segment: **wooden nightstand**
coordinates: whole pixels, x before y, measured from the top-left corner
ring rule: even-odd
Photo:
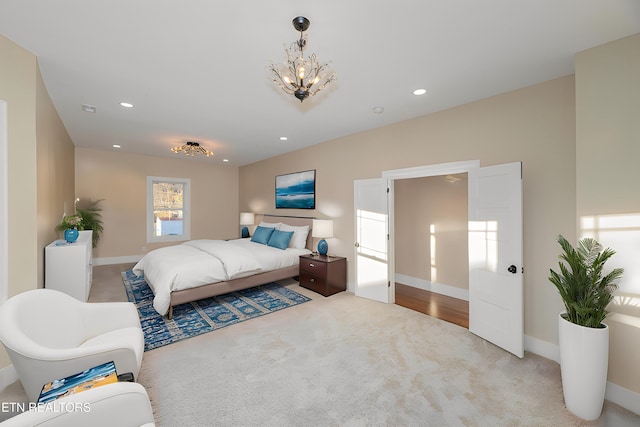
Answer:
[[[310,255],[300,255],[299,274],[299,280],[300,286],[310,289],[326,297],[342,291],[346,291],[346,276],[347,272],[346,265],[346,258],[323,255]]]

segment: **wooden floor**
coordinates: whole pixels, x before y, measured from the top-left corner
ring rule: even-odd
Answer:
[[[396,282],[395,303],[404,307],[427,314],[433,317],[453,323],[466,328],[469,328],[469,307],[467,301],[462,300],[397,283]]]

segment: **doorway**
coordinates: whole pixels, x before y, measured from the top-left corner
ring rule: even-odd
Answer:
[[[395,304],[468,328],[469,322],[468,227],[468,185],[467,173],[442,175],[394,180],[394,226],[396,239],[395,256]]]

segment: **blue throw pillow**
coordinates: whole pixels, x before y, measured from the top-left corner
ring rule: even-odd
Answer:
[[[288,246],[294,232],[292,231],[284,231],[274,230],[270,237],[268,242],[268,246],[271,246],[280,249],[285,250]]]
[[[270,228],[258,226],[254,232],[253,237],[252,235],[251,241],[254,242],[263,244],[267,244],[268,243],[272,233],[273,233],[275,229],[274,228]]]

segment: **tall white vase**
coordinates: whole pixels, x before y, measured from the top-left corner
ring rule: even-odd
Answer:
[[[594,420],[600,417],[602,410],[606,388],[607,378],[609,346],[609,327],[603,323],[604,328],[590,328],[577,325],[566,320],[561,312],[559,316],[559,338],[561,373],[564,398],[567,409],[577,416],[585,420]]]

